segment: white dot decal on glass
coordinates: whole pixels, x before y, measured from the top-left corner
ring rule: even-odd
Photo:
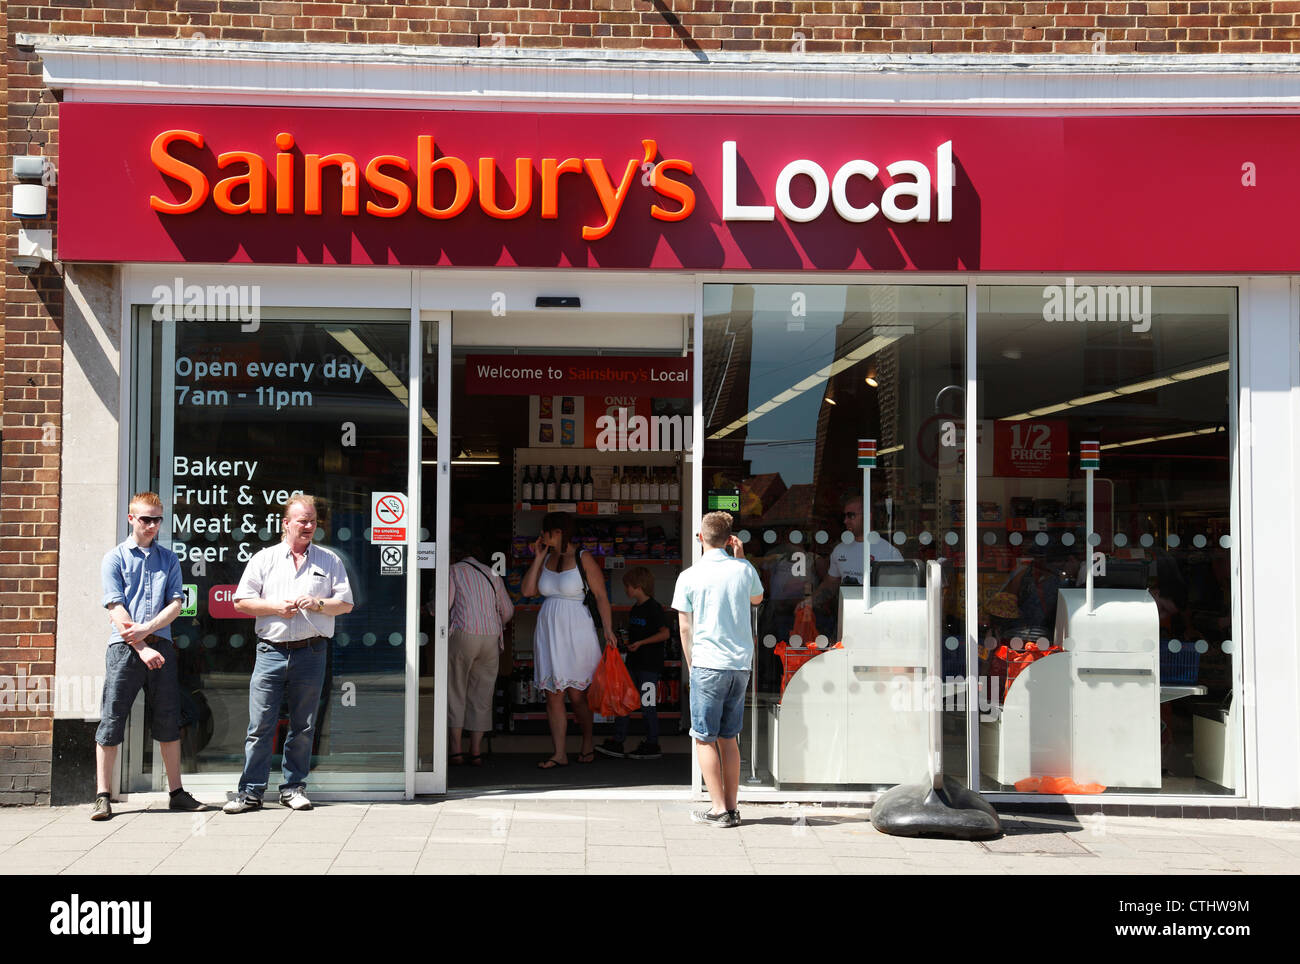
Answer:
[[[827,543],[830,537],[828,532],[825,530],[818,530],[814,536],[816,542],[823,545]]]
[[[1073,533],[1069,532],[1066,532],[1062,534],[1061,540],[1062,544],[1068,547],[1073,545],[1075,541],[1075,537]]]
[[[1208,541],[1204,534],[1197,534],[1193,539],[1193,545],[1197,548],[1205,548]]]
[[[959,643],[958,639],[954,636],[950,636],[945,639],[944,644],[949,651],[953,651],[957,650]]]
[[[846,544],[854,543],[855,538],[852,532],[846,529],[841,535],[840,538],[841,543]]]
[[[429,530],[425,527],[421,527],[420,530],[419,539],[422,541],[427,541],[430,535]]]
[[[398,632],[394,632],[389,635],[388,640],[391,646],[398,646],[402,644],[403,640],[403,635]]]
[[[1101,542],[1101,537],[1099,534],[1094,532],[1088,536],[1088,544],[1093,547],[1099,546]]]
[[[336,633],[335,642],[339,645],[345,647],[350,643],[350,635],[344,632]]]
[[[983,541],[986,545],[993,546],[996,542],[996,534],[991,531],[986,531],[983,536]]]
[[[1118,652],[1127,652],[1131,651],[1133,645],[1131,641],[1125,638],[1121,638],[1115,641],[1115,645]]]
[[[337,538],[341,541],[346,541],[350,540],[352,534],[350,528],[346,527],[341,527],[337,533]]]
[[[1167,645],[1168,651],[1175,654],[1180,652],[1182,648],[1182,643],[1177,639],[1170,639]]]
[[[818,648],[817,640],[808,640],[805,644],[807,648],[812,649]]]
[[[954,546],[958,543],[959,537],[955,531],[950,531],[944,535],[944,540],[948,546]]]
[[[372,632],[368,632],[363,635],[362,640],[363,645],[369,647],[374,645],[377,639],[376,634]]]
[[[868,533],[867,538],[868,543],[873,546],[881,541],[881,535],[875,530],[873,530]]]
[[[804,537],[802,532],[796,529],[791,532],[789,536],[789,540],[791,544],[797,545],[802,543]]]
[[[371,529],[366,527],[363,531],[362,538],[368,542],[371,538]]]
[[[1010,641],[1010,646],[1013,651],[1021,651],[1024,647],[1024,643],[1023,639],[1017,636],[1013,636]]]
[[[1219,544],[1222,548],[1227,549],[1231,547],[1232,543],[1232,539],[1230,534],[1224,534],[1219,539]]]
[[[209,531],[206,533],[206,537],[209,542],[213,542],[217,541],[218,537],[218,533],[214,531]]]
[[[933,540],[932,534],[927,531],[922,531],[919,536],[918,539],[921,545],[929,546]]]
[[[1194,647],[1196,652],[1203,655],[1208,652],[1209,648],[1208,640],[1200,639],[1195,642]]]
[[[742,529],[736,534],[742,544],[748,544],[752,537],[750,531],[746,529]]]
[[[778,537],[776,531],[768,529],[763,532],[763,541],[768,544],[772,544],[776,542]]]
[[[1181,540],[1177,534],[1170,534],[1168,537],[1167,544],[1169,548],[1176,548],[1180,546]]]
[[[789,642],[789,647],[797,649],[803,647],[803,641],[801,636],[797,635],[791,635]]]
[[[887,684],[882,681],[878,681],[873,684],[873,691],[877,694],[884,695],[887,690]]]
[[[903,531],[894,532],[893,541],[896,546],[902,546],[907,542],[907,536]]]
[[[1154,542],[1154,538],[1150,533],[1146,533],[1141,536],[1139,541],[1142,547],[1149,548],[1153,546]]]
[[[1128,542],[1128,539],[1126,535],[1122,533],[1116,533],[1113,540],[1115,546],[1121,548],[1126,546]]]
[[[190,644],[190,638],[186,635],[179,635],[174,640],[176,647],[180,649],[186,649]]]
[[[428,634],[424,632],[419,632],[419,646],[423,647],[427,645],[428,641]]]
[[[815,644],[818,648],[825,648],[830,645],[828,637],[823,634],[820,634],[816,637]]]
[[[244,637],[239,634],[234,634],[229,639],[229,643],[232,648],[238,648],[242,647],[245,641]]]
[[[772,649],[774,648],[777,642],[776,637],[771,634],[766,634],[763,639],[763,644],[765,648]]]
[[[324,530],[318,527],[313,534],[313,541],[318,542],[323,541],[324,537]]]
[[[1231,654],[1234,652],[1235,648],[1233,641],[1229,639],[1222,641],[1221,648],[1224,654]]]
[[[217,643],[217,636],[211,634],[203,636],[202,643],[205,648],[212,649],[216,647]]]
[[[1141,652],[1151,652],[1155,650],[1155,644],[1153,640],[1149,639],[1143,639],[1141,642]]]
[[[1062,644],[1064,651],[1069,652],[1075,651],[1076,643],[1072,637],[1066,637]]]
[[[1044,532],[1038,532],[1035,536],[1035,544],[1039,546],[1046,546],[1049,541],[1049,536]]]
[[[1018,546],[1022,544],[1023,540],[1023,535],[1019,532],[1012,532],[1008,538],[1009,543],[1014,546]]]

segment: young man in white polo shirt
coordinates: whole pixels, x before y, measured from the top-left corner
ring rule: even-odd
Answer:
[[[721,827],[739,826],[738,795],[740,772],[739,735],[743,727],[744,700],[753,663],[754,645],[749,606],[761,603],[764,591],[757,570],[745,559],[742,542],[732,534],[732,516],[725,512],[711,512],[703,517],[699,537],[705,550],[699,562],[678,576],[672,606],[678,611],[683,654],[690,673],[691,731],[712,805],[710,809],[691,814],[694,821]]]

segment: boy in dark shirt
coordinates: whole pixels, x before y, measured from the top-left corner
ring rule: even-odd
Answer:
[[[634,567],[623,574],[624,588],[634,604],[629,615],[629,641],[626,665],[634,683],[642,694],[642,711],[647,727],[647,737],[632,751],[624,752],[624,742],[628,733],[630,716],[618,717],[615,726],[615,736],[595,748],[609,757],[640,759],[659,759],[662,755],[659,743],[659,724],[656,707],[657,688],[664,668],[665,643],[669,637],[669,629],[660,604],[653,598],[654,578],[646,567]]]

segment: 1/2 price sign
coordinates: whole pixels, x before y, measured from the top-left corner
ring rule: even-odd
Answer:
[[[1069,477],[1068,428],[1064,420],[1026,420],[1022,421],[997,421],[995,429],[994,475],[1000,477],[1023,478],[1029,477],[1048,478],[1065,478]]]
[[[384,543],[405,542],[407,537],[407,499],[405,493],[395,492],[373,492],[372,497],[371,531],[370,542],[375,543]]]

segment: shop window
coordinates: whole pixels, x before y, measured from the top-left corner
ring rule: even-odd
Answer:
[[[280,539],[281,505],[295,491],[315,495],[321,524],[315,539],[342,557],[353,588],[356,609],[336,620],[313,752],[312,786],[329,790],[369,790],[402,788],[406,611],[404,566],[387,564],[371,537],[372,493],[406,491],[408,456],[408,325],[404,312],[393,318],[300,312],[296,319],[262,317],[257,325],[223,321],[157,320],[148,308],[140,310],[135,333],[131,487],[158,490],[167,508],[162,539],[181,556],[188,607],[171,628],[179,652],[183,697],[182,763],[186,772],[228,779],[232,790],[242,767],[248,715],[248,686],[257,646],[252,620],[234,611],[230,597],[251,554]],[[270,782],[278,783],[279,749],[288,720],[281,720]]]
[[[1242,792],[1242,740],[1238,648],[1233,629],[1232,465],[1233,393],[1230,347],[1236,323],[1235,289],[1075,283],[1045,286],[978,288],[978,602],[979,664],[982,678],[991,678],[1000,708],[980,722],[981,787],[988,789],[1053,792],[1221,794]],[[1099,466],[1090,473],[1080,464],[1081,447],[1099,442]]]

